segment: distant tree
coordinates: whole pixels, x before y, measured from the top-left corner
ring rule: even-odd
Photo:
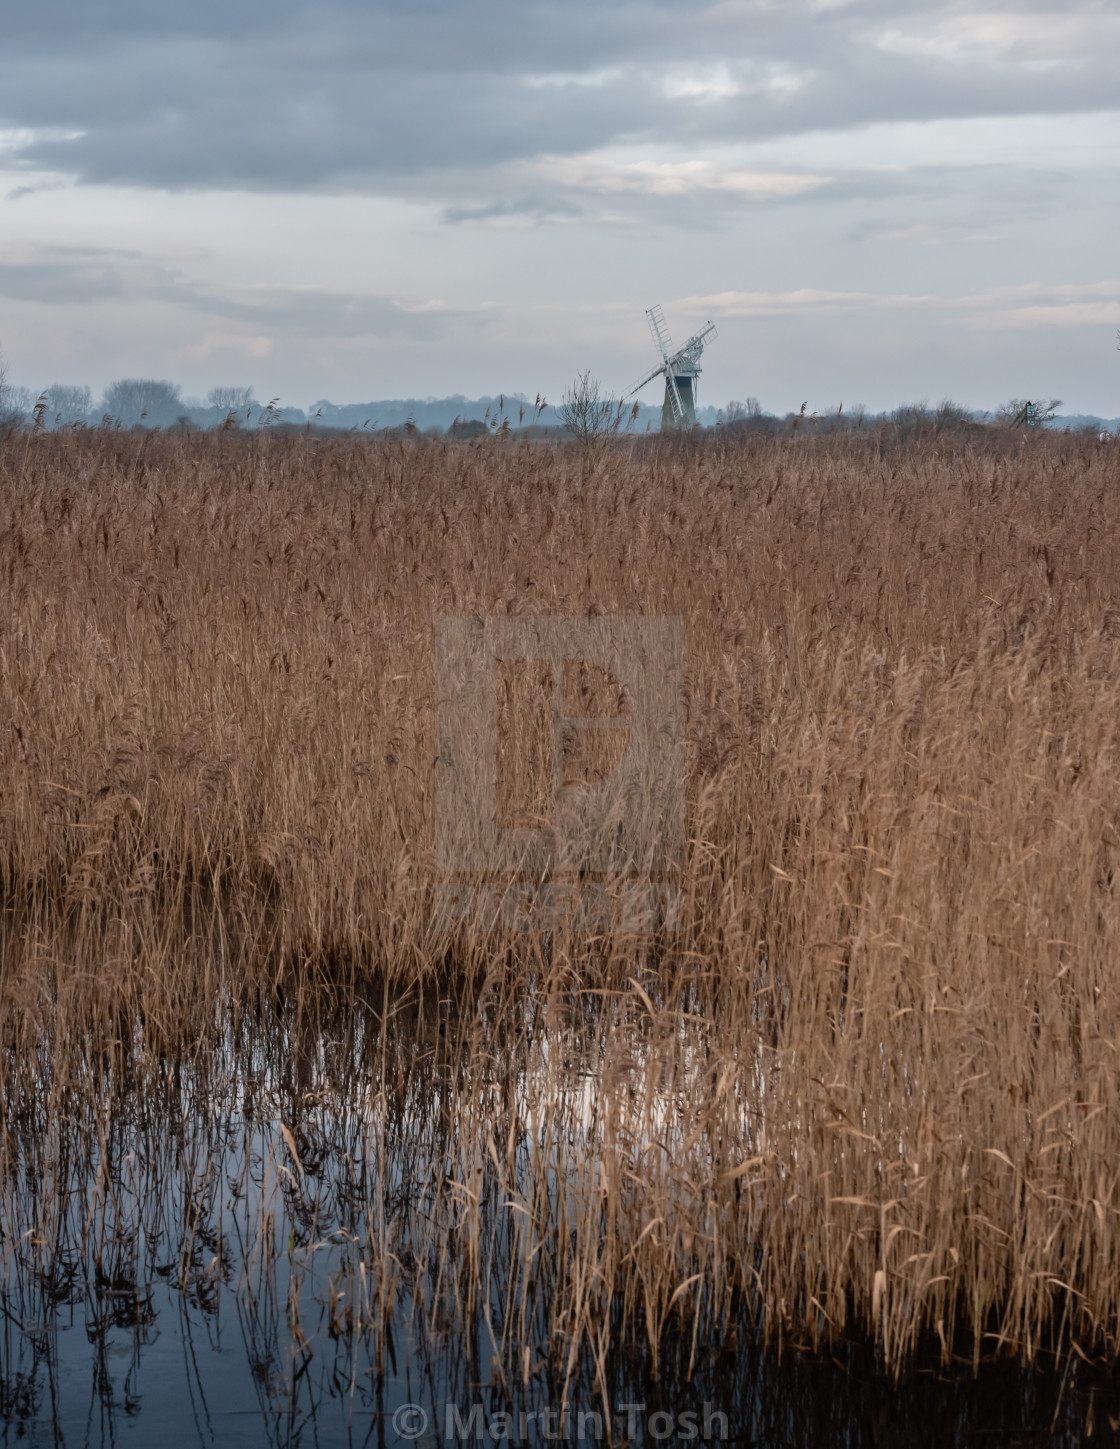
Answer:
[[[729,401],[725,408],[718,410],[716,416],[717,426],[741,427],[755,423],[763,417],[763,410],[757,398],[749,397],[744,401]]]
[[[621,426],[625,410],[625,404],[611,395],[602,393],[598,380],[588,370],[578,374],[566,391],[558,409],[559,416],[567,430],[585,446],[589,446],[617,432]]]
[[[0,427],[8,428],[25,423],[30,417],[35,404],[35,399],[28,389],[11,384],[5,358],[0,351]]]
[[[183,411],[179,387],[169,382],[145,379],[124,379],[113,382],[106,390],[102,406],[103,413],[123,426],[132,427],[144,424],[149,427],[162,427],[174,424]]]
[[[252,386],[215,386],[208,393],[206,403],[208,407],[220,409],[227,413],[244,414],[255,404]]]
[[[6,417],[8,425],[25,422],[31,418],[36,404],[36,396],[27,387],[9,385],[5,392],[1,416]]]
[[[897,428],[901,430],[920,430],[929,426],[932,421],[932,415],[927,402],[923,401],[903,404],[893,410],[890,415],[890,421]]]
[[[975,420],[971,411],[966,407],[955,402],[951,399],[944,399],[938,406],[935,416],[935,420],[938,428],[950,428],[973,424]]]
[[[92,395],[89,387],[53,384],[46,391],[46,426],[64,426],[79,422],[86,422],[92,411]]]

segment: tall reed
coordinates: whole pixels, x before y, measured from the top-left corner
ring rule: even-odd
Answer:
[[[415,1085],[408,1003],[456,1004],[436,1041],[444,1091],[421,1108],[408,1192],[363,1231],[368,1263],[409,1262],[420,1313],[459,1325],[502,1302],[494,1352],[513,1376],[537,1353],[562,1366],[637,1334],[655,1357],[671,1337],[720,1338],[751,1314],[769,1335],[808,1343],[864,1332],[899,1366],[925,1340],[950,1351],[1078,1349],[1111,1358],[1120,1344],[1120,998],[1112,973],[1119,957],[1120,469],[1114,451],[1074,436],[946,435],[901,445],[889,435],[620,443],[595,455],[558,445],[140,435],[91,431],[0,443],[0,949],[4,1155],[9,1172],[50,1168],[51,1140],[28,1132],[24,1113],[81,1099],[101,1070],[160,1073],[169,1059],[198,1057],[259,1001],[368,1003],[387,1045],[372,1057],[371,1142]],[[686,858],[677,931],[533,934],[435,914],[433,618],[459,614],[679,615],[685,628]],[[506,748],[528,759],[530,711],[508,726]]]

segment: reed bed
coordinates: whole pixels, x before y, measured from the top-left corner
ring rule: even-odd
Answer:
[[[263,1227],[282,1182],[291,1223],[319,1189],[306,1157],[318,1131],[335,1175],[350,1163],[346,1310],[333,1277],[326,1309],[335,1328],[375,1346],[402,1294],[421,1337],[486,1332],[496,1374],[511,1387],[540,1371],[606,1377],[621,1343],[690,1367],[747,1335],[805,1346],[865,1337],[899,1370],[918,1353],[1116,1356],[1120,1343],[1120,930],[1115,873],[1120,841],[1120,468],[1115,451],[1076,437],[998,433],[621,441],[597,450],[486,439],[469,443],[92,432],[0,441],[0,1046],[3,1292],[26,1297],[32,1283],[97,1281],[103,1242],[139,1242],[113,1127],[159,1107],[169,1082],[230,1052],[262,1010],[369,1022],[361,1072],[319,1066],[263,1116],[274,1183],[250,1193],[257,1251],[283,1252]],[[469,918],[449,924],[435,911],[433,619],[513,615],[680,616],[684,628],[685,860],[675,929],[526,931]],[[202,1271],[182,1214],[152,1212],[188,1286]],[[503,747],[527,760],[535,747],[526,711],[511,719]],[[183,1163],[143,1158],[151,1203]],[[229,1170],[209,1178],[219,1219]],[[253,1081],[254,1052],[242,1049],[238,1080]],[[324,1113],[358,1135],[315,1128]]]

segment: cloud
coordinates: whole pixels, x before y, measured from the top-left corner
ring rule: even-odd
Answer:
[[[28,151],[39,145],[55,142],[71,142],[82,139],[83,131],[61,127],[29,127],[9,126],[0,128],[0,156],[7,165],[20,162],[20,153]]]
[[[130,295],[171,296],[176,289],[168,274],[137,255],[74,248],[59,247],[30,250],[14,248],[0,254],[0,296],[13,300],[47,302],[53,305],[82,305],[109,300],[120,300]]]
[[[549,197],[538,196],[522,197],[484,203],[467,203],[448,206],[442,212],[443,220],[453,224],[468,223],[497,223],[511,225],[534,225],[544,222],[564,223],[574,221],[586,216],[586,208],[556,195]]]
[[[534,163],[532,170],[565,187],[605,194],[634,192],[649,196],[689,199],[703,193],[729,193],[746,201],[765,201],[797,197],[828,184],[830,177],[803,173],[731,169],[700,159],[669,161],[644,160],[622,161],[591,156],[575,157],[545,157]]]
[[[876,3],[847,6],[671,3],[667,0],[630,0],[605,6],[586,0],[541,0],[528,6],[509,0],[422,0],[414,5],[328,0],[311,13],[293,0],[200,1],[188,9],[116,0],[94,7],[82,0],[58,0],[46,25],[24,11],[7,20],[0,69],[0,136],[15,135],[20,164],[65,173],[83,181],[172,188],[348,191],[430,196],[446,206],[468,201],[447,193],[470,172],[476,182],[502,166],[546,156],[578,157],[641,143],[654,162],[666,146],[724,146],[876,122],[1093,110],[1115,104],[1117,15],[1085,5],[1044,12]],[[1063,61],[1040,73],[1034,61]]]
[[[734,317],[816,316],[856,312],[869,315],[911,311],[956,315],[973,327],[1013,329],[1038,326],[1067,327],[1105,326],[1120,321],[1120,278],[1086,283],[1037,283],[987,288],[954,294],[835,291],[807,288],[784,292],[731,292],[680,298],[672,305],[689,314]]]
[[[1034,71],[1040,62],[1048,66],[1063,64],[1087,65],[1098,50],[1115,49],[1120,42],[1120,15],[1096,7],[1042,12],[959,9],[933,16],[914,16],[900,24],[891,24],[878,33],[874,43],[883,51],[944,61],[978,60],[983,62],[1026,65]]]
[[[701,103],[711,103],[725,100],[743,93],[743,84],[733,77],[727,65],[720,65],[702,70],[691,70],[676,74],[670,73],[662,83],[663,92],[670,100],[685,99]]]
[[[485,310],[451,306],[432,297],[396,297],[382,294],[335,290],[317,285],[217,287],[203,285],[142,254],[128,251],[54,246],[30,251],[12,248],[0,253],[0,297],[50,307],[80,307],[112,302],[122,307],[170,306],[222,322],[227,331],[222,335],[252,342],[249,355],[262,355],[261,330],[282,332],[290,337],[373,338],[433,342],[449,324]]]

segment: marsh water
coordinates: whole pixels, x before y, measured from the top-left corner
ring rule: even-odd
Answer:
[[[558,1341],[545,1243],[525,1249],[509,1201],[490,1201],[470,1144],[491,1140],[524,1087],[533,1022],[491,1058],[458,1051],[453,1010],[440,1000],[305,1013],[276,1007],[241,1009],[205,1046],[154,1055],[122,1036],[62,1071],[49,1052],[8,1078],[28,1085],[4,1104],[10,1161],[0,1200],[0,1442],[13,1445],[306,1446],[472,1443],[721,1443],[767,1446],[973,1445],[1110,1442],[1120,1421],[1120,1382],[1076,1358],[1027,1370],[1014,1359],[920,1360],[897,1379],[866,1342],[762,1344],[747,1304],[691,1335],[667,1331],[658,1362],[630,1323],[608,1324],[599,1351]],[[549,1130],[576,1146],[589,1103],[588,1071],[569,1043],[553,1051],[549,1089],[565,1103]],[[543,1132],[526,1101],[520,1103],[526,1141]],[[551,1161],[549,1192],[564,1194],[562,1162]],[[516,1293],[527,1263],[541,1267]]]
[[[85,1285],[81,1302],[60,1304],[49,1323],[6,1323],[3,1350],[2,1443],[39,1445],[282,1446],[608,1442],[601,1398],[585,1391],[570,1394],[565,1413],[560,1386],[546,1378],[510,1393],[490,1381],[486,1332],[448,1342],[438,1354],[420,1353],[408,1337],[406,1312],[394,1322],[393,1347],[381,1372],[320,1330],[297,1350],[273,1312],[248,1305],[223,1285],[204,1302],[155,1276],[142,1301],[106,1286]],[[851,1350],[839,1358],[789,1352],[780,1359],[745,1348],[701,1363],[686,1384],[669,1363],[659,1383],[649,1381],[646,1365],[622,1354],[612,1366],[612,1442],[758,1445],[807,1449],[813,1446],[1080,1444],[1092,1429],[1095,1442],[1113,1442],[1116,1389],[1078,1374],[1068,1380],[1000,1365],[946,1372],[931,1366],[895,1384],[863,1351]]]

